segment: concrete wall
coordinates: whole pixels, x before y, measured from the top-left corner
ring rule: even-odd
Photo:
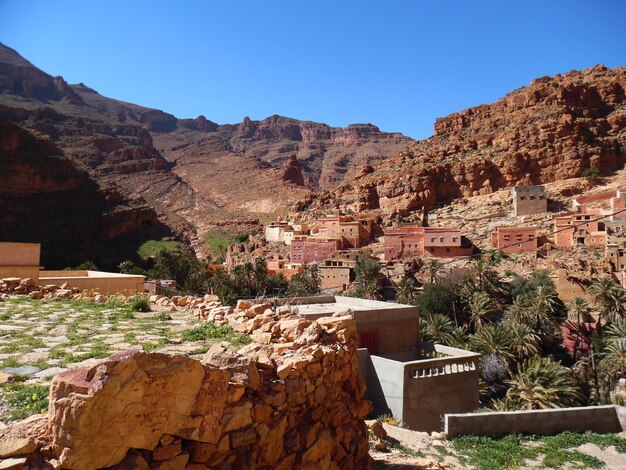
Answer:
[[[74,270],[72,271],[40,271],[39,284],[44,285],[50,284],[61,285],[65,283],[71,288],[76,288],[98,292],[104,295],[122,294],[129,295],[144,293],[144,286],[145,276],[109,273],[94,271],[86,271]]]
[[[542,410],[456,414],[445,414],[445,432],[449,438],[462,435],[495,436],[517,433],[539,434],[544,435],[554,434],[564,431],[582,432],[587,431],[602,432],[622,432],[617,410],[615,406],[596,406],[592,407],[580,407]]]
[[[36,281],[39,275],[40,244],[36,243],[0,242],[0,278],[9,277],[30,278]]]
[[[382,414],[387,413],[391,414],[395,419],[404,423],[406,418],[404,414],[405,408],[404,385],[402,378],[404,375],[404,363],[388,359],[378,356],[370,356],[371,363],[373,367],[371,372],[366,379],[366,399],[370,399],[370,391],[381,390],[384,402],[374,393],[371,393],[373,405],[375,403],[374,412],[378,411]]]
[[[403,421],[405,426],[414,430],[430,432],[443,430],[445,413],[466,412],[477,410],[479,406],[479,377],[478,362],[480,355],[473,353],[467,352],[462,356],[455,356],[437,359],[415,361],[404,363],[404,402]]]

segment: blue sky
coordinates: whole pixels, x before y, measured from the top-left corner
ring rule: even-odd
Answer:
[[[201,114],[218,123],[239,123],[245,115],[257,120],[275,114],[343,126],[353,123],[371,122],[386,131],[399,131],[416,138],[430,137],[435,118],[497,99],[537,77],[603,64],[612,67],[626,65],[626,1],[454,1],[450,0],[310,1],[149,1],[0,0],[0,41],[13,48],[38,67],[53,75],[62,75],[70,83],[82,82],[107,96],[164,110],[182,118]]]

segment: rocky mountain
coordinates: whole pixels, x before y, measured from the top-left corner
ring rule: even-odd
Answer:
[[[596,167],[603,176],[623,167],[626,157],[626,67],[612,69],[599,65],[592,68],[534,80],[530,85],[514,91],[492,104],[474,107],[436,120],[433,137],[414,143],[382,164],[364,167],[352,184],[331,192],[323,192],[302,202],[300,208],[323,208],[340,204],[355,211],[376,210],[388,217],[422,212],[455,199],[491,193],[499,189],[518,185],[546,183],[580,176],[591,167]]]
[[[275,116],[257,122],[246,118],[239,124],[218,125],[202,116],[192,119],[179,119],[165,112],[107,98],[83,84],[70,85],[61,77],[53,77],[38,69],[12,49],[0,44],[0,116],[10,121],[35,138],[58,149],[72,164],[99,185],[113,188],[131,205],[146,205],[156,213],[159,221],[204,255],[204,233],[216,227],[232,232],[252,231],[265,221],[280,213],[318,188],[333,188],[350,181],[361,165],[380,161],[397,153],[413,140],[402,135],[381,132],[372,124],[352,125],[344,129],[317,123]],[[18,183],[7,180],[8,189]]]
[[[114,264],[116,260],[131,257],[137,245],[143,241],[168,234],[168,230],[158,222],[156,213],[141,200],[128,201],[114,187],[102,187],[85,171],[80,169],[56,147],[48,141],[39,140],[30,133],[0,117],[0,240],[13,240],[42,243],[42,264],[47,267],[57,267],[80,263],[86,259],[91,259],[102,265]]]

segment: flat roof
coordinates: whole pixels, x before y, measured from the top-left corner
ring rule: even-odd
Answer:
[[[326,315],[331,315],[338,311],[349,309],[355,312],[377,311],[388,309],[403,309],[412,310],[417,308],[415,306],[395,303],[350,297],[338,296],[315,296],[311,297],[304,297],[285,299],[281,299],[281,303],[297,307],[299,315],[313,315],[317,316]]]

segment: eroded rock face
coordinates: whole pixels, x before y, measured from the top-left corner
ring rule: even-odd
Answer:
[[[302,170],[302,166],[295,155],[292,155],[286,162],[283,169],[282,177],[282,181],[294,184],[298,186],[305,186],[305,181],[304,176]]]
[[[626,159],[624,144],[626,140],[626,68],[620,67],[613,69],[597,66],[586,70],[534,80],[529,86],[516,90],[495,103],[471,108],[436,120],[433,137],[417,142],[391,159],[375,166],[374,171],[360,173],[351,187],[341,189],[334,194],[346,201],[354,201],[355,210],[379,209],[386,214],[411,212],[457,198],[474,196],[517,185],[540,184],[581,176],[583,171],[593,165],[605,174],[623,166]]]
[[[24,129],[0,117],[0,239],[4,240],[43,243],[42,261],[47,267],[56,266],[62,267],[88,259],[98,259],[98,243],[108,242],[115,246],[116,238],[135,235],[139,237],[158,226],[157,214],[142,201],[130,201],[124,197],[113,187],[103,188],[86,172],[65,156],[61,150],[48,141],[40,140]]]

